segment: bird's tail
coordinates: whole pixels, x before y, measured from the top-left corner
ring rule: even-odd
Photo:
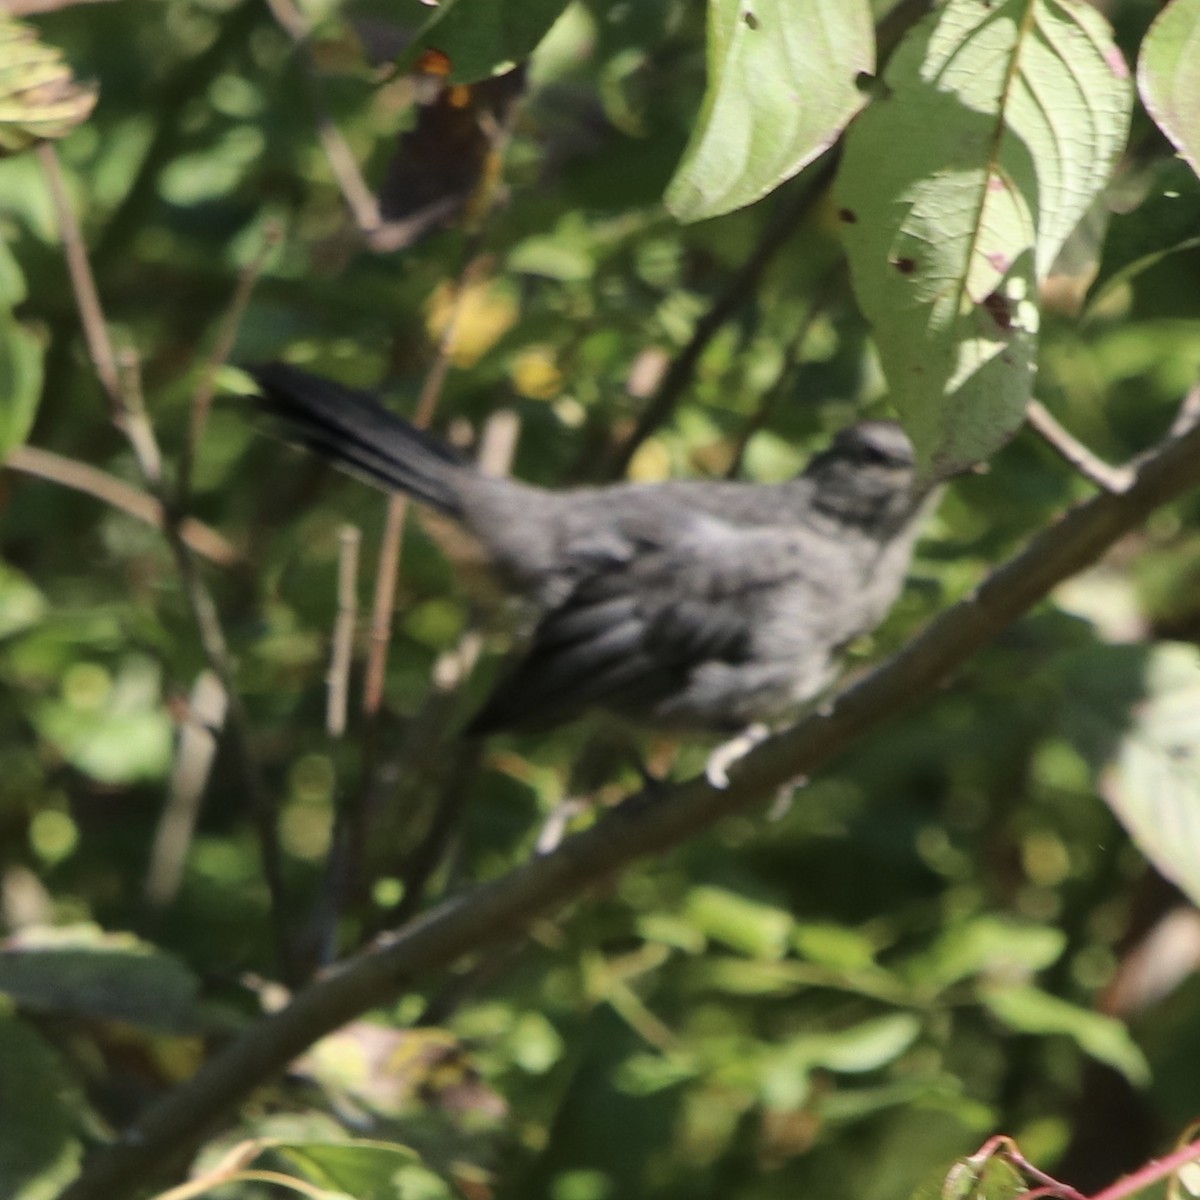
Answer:
[[[365,477],[378,486],[407,493],[452,516],[462,515],[461,481],[471,469],[449,446],[384,408],[372,395],[278,362],[245,368],[262,390],[261,406],[267,411],[280,418],[289,436],[335,464]]]

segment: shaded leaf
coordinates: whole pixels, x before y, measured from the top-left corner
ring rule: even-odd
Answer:
[[[1134,708],[1131,723],[1124,729],[1103,784],[1104,797],[1145,855],[1196,902],[1200,904],[1200,654],[1195,647],[1168,643],[1155,647],[1145,671],[1145,698]]]
[[[58,49],[41,43],[34,28],[8,18],[0,17],[0,154],[18,153],[41,140],[61,138],[89,117],[96,102],[97,90],[77,83]]]
[[[566,7],[568,0],[446,0],[433,10],[399,61],[400,69],[409,70],[431,52],[445,57],[444,68],[449,83],[470,84],[486,79],[527,59]]]
[[[79,1100],[59,1058],[47,1043],[6,1009],[0,1008],[0,1153],[0,1194],[13,1200],[49,1200],[75,1172],[81,1153],[80,1144],[74,1134]]]
[[[0,948],[0,990],[24,1008],[41,1012],[65,1013],[122,1020],[149,1028],[172,1031],[196,1027],[199,1021],[197,979],[179,960],[127,933],[106,933],[93,925],[76,925],[59,928],[31,928],[7,939]]]
[[[856,77],[874,71],[874,37],[869,6],[861,0],[809,0],[801,5],[784,0],[710,0],[707,39],[708,82],[702,109],[685,153],[665,196],[665,204],[680,221],[693,221],[716,216],[754,202],[788,179],[830,145],[865,101]]]
[[[939,475],[949,474],[993,453],[1021,423],[1033,378],[1039,317],[1035,303],[1038,283],[1106,180],[1125,139],[1131,99],[1127,70],[1101,16],[1089,6],[1045,0],[1010,0],[990,6],[973,0],[953,0],[916,26],[897,51],[885,75],[888,91],[851,126],[836,192],[856,294],[873,325],[892,396],[926,468]]]
[[[1143,40],[1139,56],[1137,74],[1139,91],[1147,111],[1196,173],[1200,175],[1200,68],[1200,0],[1173,0],[1156,17]]]
[[[1089,289],[1088,304],[1095,306],[1115,287],[1157,264],[1168,255],[1200,246],[1200,180],[1182,159],[1171,158],[1157,164],[1148,191],[1136,206],[1110,219],[1098,272]]]

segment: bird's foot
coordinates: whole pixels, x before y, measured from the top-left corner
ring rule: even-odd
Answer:
[[[733,738],[716,747],[710,754],[705,767],[705,775],[709,783],[715,788],[724,789],[729,786],[729,768],[769,736],[770,730],[767,725],[760,723],[753,723]]]

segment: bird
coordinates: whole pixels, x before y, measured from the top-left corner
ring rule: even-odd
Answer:
[[[483,473],[442,440],[385,408],[373,395],[279,361],[245,368],[259,388],[258,404],[280,424],[284,436],[384,490],[402,492],[462,525],[480,546],[502,586],[531,603],[535,620],[526,646],[464,729],[469,736],[550,727],[597,708],[646,729],[681,734],[726,734],[764,730],[766,722],[798,710],[831,685],[847,644],[878,626],[897,599],[908,571],[927,492],[918,482],[913,449],[899,423],[866,419],[844,429],[792,479],[776,483],[686,480],[549,489]]]

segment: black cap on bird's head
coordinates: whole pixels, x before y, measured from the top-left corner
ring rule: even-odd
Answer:
[[[816,505],[834,515],[856,519],[900,517],[912,511],[919,499],[916,493],[916,460],[912,445],[899,423],[888,420],[869,420],[854,424],[838,432],[828,449],[813,458],[803,475],[817,484]]]

